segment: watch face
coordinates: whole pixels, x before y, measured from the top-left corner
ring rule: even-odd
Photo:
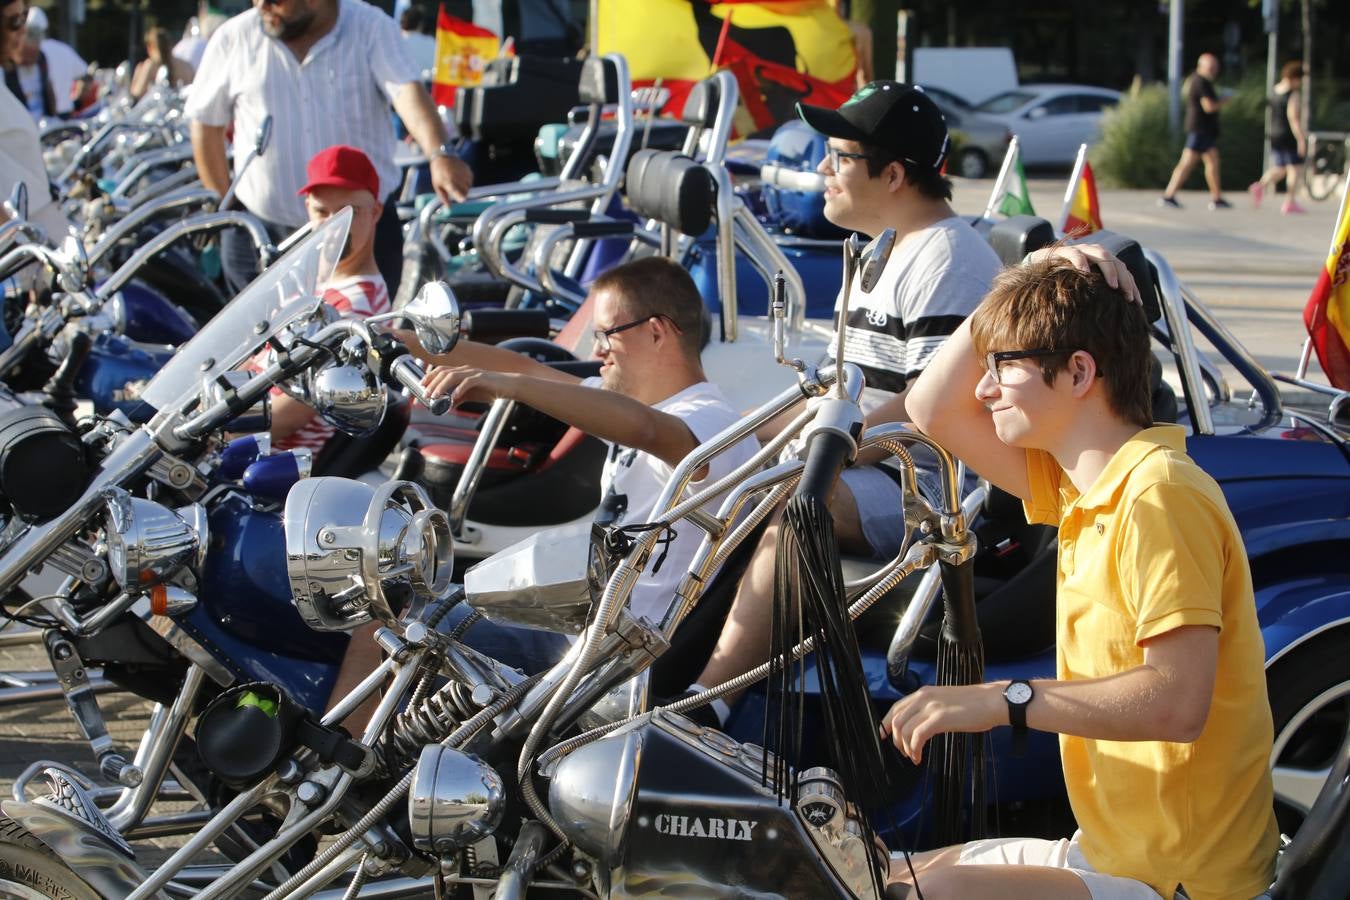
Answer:
[[[1023,705],[1029,702],[1033,694],[1032,689],[1029,684],[1022,682],[1014,682],[1005,690],[1004,694],[1007,700],[1011,703],[1019,705]]]

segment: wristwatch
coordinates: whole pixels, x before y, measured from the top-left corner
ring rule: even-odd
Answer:
[[[1009,711],[1009,722],[1012,727],[1012,751],[1015,756],[1020,757],[1025,753],[1028,729],[1026,718],[1026,709],[1034,696],[1034,692],[1030,683],[1024,680],[1013,680],[1003,692]]]

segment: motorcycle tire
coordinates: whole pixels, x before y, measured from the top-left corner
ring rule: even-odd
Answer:
[[[30,833],[19,823],[6,817],[0,817],[0,896],[39,896],[60,900],[100,900],[99,895],[44,844]]]
[[[1273,718],[1275,741],[1272,764],[1275,768],[1311,772],[1330,768],[1350,726],[1350,657],[1344,651],[1344,631],[1333,630],[1311,640],[1277,661],[1267,673],[1268,694]],[[1304,816],[1302,810],[1282,798],[1280,777],[1276,773],[1276,811],[1281,831],[1293,837]]]

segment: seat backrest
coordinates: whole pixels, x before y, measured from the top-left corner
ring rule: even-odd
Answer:
[[[1135,281],[1140,293],[1146,318],[1151,323],[1158,321],[1162,315],[1156,278],[1140,244],[1132,238],[1112,231],[1102,230],[1066,243],[1072,244],[1098,244],[1110,252],[1126,265]]]
[[[647,149],[636,152],[629,163],[626,176],[626,192],[630,208],[645,218],[654,218],[687,235],[696,236],[703,234],[711,223],[715,188],[711,174],[701,165],[689,157],[676,152]]]
[[[619,101],[618,71],[612,61],[598,56],[592,56],[583,61],[578,88],[578,99],[581,104],[613,104]]]
[[[1020,215],[1010,217],[994,223],[987,232],[987,241],[1005,266],[1018,265],[1027,254],[1053,243],[1056,239],[1053,226],[1046,220],[1036,216]]]
[[[687,96],[681,114],[681,121],[687,125],[711,128],[715,121],[720,100],[718,86],[715,80],[709,78],[694,84]]]

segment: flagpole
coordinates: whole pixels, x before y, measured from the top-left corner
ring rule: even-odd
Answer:
[[[1080,144],[1080,146],[1064,197],[1062,211],[1055,231],[1060,237],[1064,237],[1064,228],[1078,184],[1081,179],[1084,165],[1086,160],[1087,144]]]
[[[1018,137],[1014,134],[1011,139],[993,188],[986,208],[983,215],[985,219],[991,218],[1002,198],[1002,194],[1005,182],[1011,170],[1018,153]]]
[[[1346,212],[1347,198],[1350,194],[1350,181],[1343,181],[1342,192],[1338,212],[1333,225],[1333,233],[1327,254],[1328,258],[1337,250],[1336,241],[1340,230],[1340,226]],[[1302,350],[1299,363],[1294,377],[1300,379],[1304,378],[1310,362],[1313,348],[1311,334],[1305,340]],[[1322,267],[1326,266],[1325,260]]]

